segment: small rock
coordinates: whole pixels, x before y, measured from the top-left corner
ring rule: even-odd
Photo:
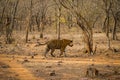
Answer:
[[[108,52],[106,55],[105,53],[105,56],[109,56]]]
[[[58,61],[58,63],[64,63],[62,61]]]
[[[34,56],[31,56],[32,59],[34,59]]]
[[[116,70],[115,69],[114,74],[117,74],[120,73]]]
[[[117,49],[113,49],[114,52],[118,52],[118,50]]]
[[[37,71],[35,72],[42,73],[41,71],[37,69],[38,70],[34,70]]]
[[[0,67],[5,68],[11,68],[7,65],[3,65]]]
[[[59,66],[62,64],[58,63],[58,67]]]
[[[53,70],[50,74],[50,76],[56,76],[55,70]]]
[[[108,68],[112,66],[108,65],[106,65],[107,68],[108,66]]]
[[[91,66],[94,66],[94,64],[91,64]]]
[[[46,68],[52,68],[52,66],[46,66]]]
[[[24,62],[29,62],[29,60],[27,59],[25,59]]]
[[[28,62],[30,61],[26,58],[28,57],[25,57],[23,62],[22,63],[22,64],[26,62]]]
[[[99,75],[99,71],[95,68],[89,67],[88,69],[87,67],[86,76],[89,77],[93,77],[91,78],[96,77]]]
[[[36,72],[39,72],[39,70],[36,70]]]
[[[27,44],[26,47],[29,47],[31,45]]]
[[[16,61],[19,62],[19,60]]]
[[[15,76],[19,76],[17,73]]]

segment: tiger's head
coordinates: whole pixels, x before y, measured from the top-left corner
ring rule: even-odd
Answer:
[[[63,39],[64,44],[66,44],[70,46],[71,48],[73,45],[73,40],[65,39]]]
[[[73,40],[70,40],[69,46],[72,47],[73,45]]]

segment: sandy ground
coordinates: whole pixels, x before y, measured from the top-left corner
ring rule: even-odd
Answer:
[[[14,60],[10,60],[12,59],[8,57],[10,56],[3,55],[0,55],[0,62],[5,64],[0,64],[1,72],[0,76],[0,80],[37,80],[37,78],[32,75],[34,74],[31,74],[31,72],[23,67],[23,65],[18,63]],[[5,73],[1,70],[5,70],[6,68],[6,72]],[[8,64],[9,67],[3,67],[6,65],[7,66]],[[9,71],[10,73],[11,74],[8,73]],[[4,75],[4,77],[1,76]],[[42,80],[42,78],[40,79]]]
[[[72,37],[74,46],[72,47],[67,47],[66,50],[67,57],[63,57],[59,58],[55,57],[54,59],[50,54],[46,54],[48,58],[44,58],[43,55],[46,46],[45,45],[41,46],[36,46],[38,41],[43,43],[47,40],[53,39],[55,38],[55,34],[51,35],[45,35],[45,38],[43,39],[36,38],[38,37],[38,35],[32,34],[30,34],[28,43],[24,43],[24,39],[19,36],[16,36],[17,40],[15,43],[11,44],[0,44],[0,80],[120,80],[120,41],[112,41],[111,44],[113,51],[109,50],[107,50],[107,41],[104,35],[105,34],[99,33],[94,34],[94,47],[97,43],[97,50],[95,55],[90,55],[83,53],[82,48],[84,47],[84,43],[82,41],[82,36],[76,33],[72,33]],[[93,67],[95,68],[99,71],[99,75],[93,78],[89,77],[86,76],[86,72],[89,67]],[[60,36],[63,38],[71,39],[71,38],[70,34],[65,34]],[[59,55],[60,51],[58,50],[57,49],[54,53],[56,56]],[[2,41],[1,37],[0,40]],[[23,36],[22,33],[21,36]],[[34,56],[34,58],[31,57]]]
[[[79,58],[81,57],[75,58],[53,58],[51,57],[47,58],[47,59],[40,56],[35,56],[35,58],[33,59],[31,59],[31,56],[20,56],[14,55],[14,57],[13,59],[13,55],[6,55],[2,54],[1,56],[0,54],[0,62],[10,66],[7,68],[1,68],[1,70],[7,69],[7,73],[6,74],[2,71],[0,75],[1,79],[0,80],[119,80],[120,78],[120,60],[115,60],[106,58],[102,56],[89,58]],[[100,75],[99,76],[94,78],[90,78],[85,76],[86,74],[86,69],[91,66],[94,67],[99,70]],[[118,73],[116,74],[114,73],[115,71],[116,69]],[[55,75],[51,75],[54,71]],[[9,74],[9,70],[12,74],[9,75]],[[2,77],[2,74],[5,74],[4,77]],[[7,75],[8,75],[10,76],[6,78]],[[13,79],[10,79],[11,78]]]

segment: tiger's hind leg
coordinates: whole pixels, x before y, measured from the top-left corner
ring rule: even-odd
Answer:
[[[60,58],[62,56],[64,51],[60,50]]]
[[[54,57],[55,57],[53,54],[53,53],[55,50],[56,49],[51,49],[51,56]]]
[[[51,50],[47,47],[45,52],[44,55],[46,58],[46,54]]]

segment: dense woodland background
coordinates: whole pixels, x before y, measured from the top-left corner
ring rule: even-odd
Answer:
[[[25,37],[25,41],[28,42],[29,34],[29,33],[34,32],[40,32],[40,38],[43,38],[45,29],[49,28],[49,29],[52,33],[55,29],[58,36],[56,38],[60,39],[60,35],[61,29],[60,31],[61,26],[69,27],[67,28],[69,29],[72,27],[80,27],[79,29],[81,30],[83,35],[84,35],[84,41],[86,44],[86,49],[88,52],[89,53],[93,53],[93,39],[94,31],[96,32],[105,33],[106,36],[108,40],[108,46],[110,49],[110,43],[111,39],[113,40],[117,40],[117,34],[120,30],[120,23],[119,25],[120,17],[120,1],[118,0],[73,0],[66,0],[68,1],[60,0],[15,0],[0,0],[0,25],[0,36],[3,36],[4,34],[5,43],[9,43],[7,44],[14,42],[16,39],[16,37],[13,37],[14,34],[24,32]],[[51,27],[55,27],[54,28],[50,30]]]
[[[0,80],[120,80],[120,0],[0,0]],[[67,55],[66,57],[59,57],[60,50],[54,52],[55,57],[51,57],[48,53],[46,59],[43,55],[46,49],[46,45],[40,45],[41,43],[45,43],[53,39],[68,39],[73,40],[73,47],[67,47],[65,51]]]

